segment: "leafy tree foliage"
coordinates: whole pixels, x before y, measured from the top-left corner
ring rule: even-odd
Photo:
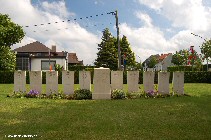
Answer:
[[[195,51],[192,53],[187,49],[182,49],[184,50],[180,50],[180,51],[175,53],[172,57],[172,63],[179,66],[184,65],[188,65],[188,63],[193,66],[193,65],[199,69],[199,71],[202,65],[202,61],[199,54]]]
[[[6,15],[0,14],[0,70],[13,70],[15,69],[16,57],[14,53],[12,52],[11,51],[10,47],[14,44],[20,42],[24,36],[24,33],[22,27],[12,22],[8,15]]]
[[[108,28],[107,28],[103,31],[103,35],[101,39],[102,39],[100,44],[98,44],[98,48],[99,52],[97,54],[97,58],[94,63],[97,67],[106,67],[111,69],[112,70],[117,70],[118,68],[118,50],[117,39],[111,35],[111,34]],[[123,36],[121,40],[120,38],[121,56],[122,60],[121,64],[123,64],[123,57],[126,61],[126,63],[127,67],[134,68],[136,65],[134,53],[132,51],[129,43],[126,36]]]
[[[201,49],[201,53],[205,56],[203,57],[208,60],[210,57],[211,59],[211,39],[209,40],[208,40],[204,42],[203,43],[200,48]]]
[[[146,65],[150,68],[153,68],[158,62],[157,58],[155,57],[157,56],[152,56],[150,59],[148,64]]]
[[[6,15],[0,14],[0,46],[4,46],[9,47],[14,44],[19,42],[23,39],[24,35],[24,33],[22,27],[18,25],[11,21],[11,20],[8,15]]]
[[[6,71],[7,70],[13,70],[15,69],[16,61],[16,57],[15,53],[11,51],[9,47],[1,46],[0,47],[0,70]]]
[[[189,53],[187,49],[182,49],[184,50],[180,50],[178,53],[177,50],[175,54],[173,54],[172,59],[172,63],[176,65],[187,65],[187,64]]]
[[[130,45],[128,41],[126,36],[123,36],[121,40],[120,39],[121,53],[121,57],[122,63],[125,59],[126,63],[126,66],[132,68],[134,68],[135,65],[136,67],[135,56],[130,47]]]
[[[117,70],[118,66],[117,67],[118,61],[118,55],[117,48],[115,44],[116,40],[111,34],[108,28],[106,28],[103,32],[102,40],[100,44],[98,44],[98,48],[99,52],[97,54],[97,58],[94,63],[97,67],[106,67],[111,69],[112,70]]]

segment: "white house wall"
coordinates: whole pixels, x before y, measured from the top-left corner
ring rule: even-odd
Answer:
[[[170,54],[161,62],[160,62],[157,64],[155,66],[156,71],[161,71],[159,70],[166,71],[167,71],[167,67],[171,66],[172,65],[171,60],[172,62],[172,54]]]
[[[167,71],[167,67],[171,66],[172,56],[172,54],[169,54],[163,61],[162,69],[163,71]]]
[[[41,60],[47,60],[47,61],[50,59],[46,58],[32,58],[31,61],[31,71],[41,71]],[[66,60],[63,58],[55,58],[57,59],[52,58],[49,60],[54,61],[56,61],[56,64],[60,64],[59,65],[64,67],[64,70],[66,70]]]

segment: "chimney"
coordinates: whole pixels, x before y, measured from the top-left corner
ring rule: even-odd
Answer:
[[[56,45],[52,45],[52,52],[56,52]]]

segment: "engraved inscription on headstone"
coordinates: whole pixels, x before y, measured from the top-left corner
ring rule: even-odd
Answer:
[[[90,71],[79,71],[79,81],[80,89],[84,89],[91,90],[91,76]]]

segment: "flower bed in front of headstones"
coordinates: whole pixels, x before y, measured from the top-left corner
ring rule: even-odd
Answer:
[[[7,95],[7,97],[12,98],[28,98],[47,99],[58,99],[77,100],[91,100],[92,98],[92,93],[90,90],[84,89],[78,89],[74,91],[74,94],[65,94],[61,91],[57,92],[52,92],[48,95],[44,93],[39,93],[39,92],[35,90],[31,90],[28,92],[14,92],[10,94]],[[146,98],[144,99],[153,98],[160,98],[173,97],[188,96],[190,95],[184,94],[171,93],[167,94],[159,94],[157,89],[156,91],[156,87],[155,85],[155,90],[149,90],[146,92],[143,91],[139,92],[124,92],[123,90],[115,89],[111,91],[111,99],[115,99],[113,100],[120,99],[131,99]]]
[[[47,99],[60,99],[77,100],[88,99],[92,99],[92,92],[90,90],[82,89],[78,89],[74,91],[74,94],[65,94],[61,91],[57,93],[56,92],[52,92],[48,95],[43,93],[39,93],[39,92],[35,90],[31,90],[27,93],[28,92],[14,92],[8,95],[7,96],[7,97],[14,98],[30,98]]]

